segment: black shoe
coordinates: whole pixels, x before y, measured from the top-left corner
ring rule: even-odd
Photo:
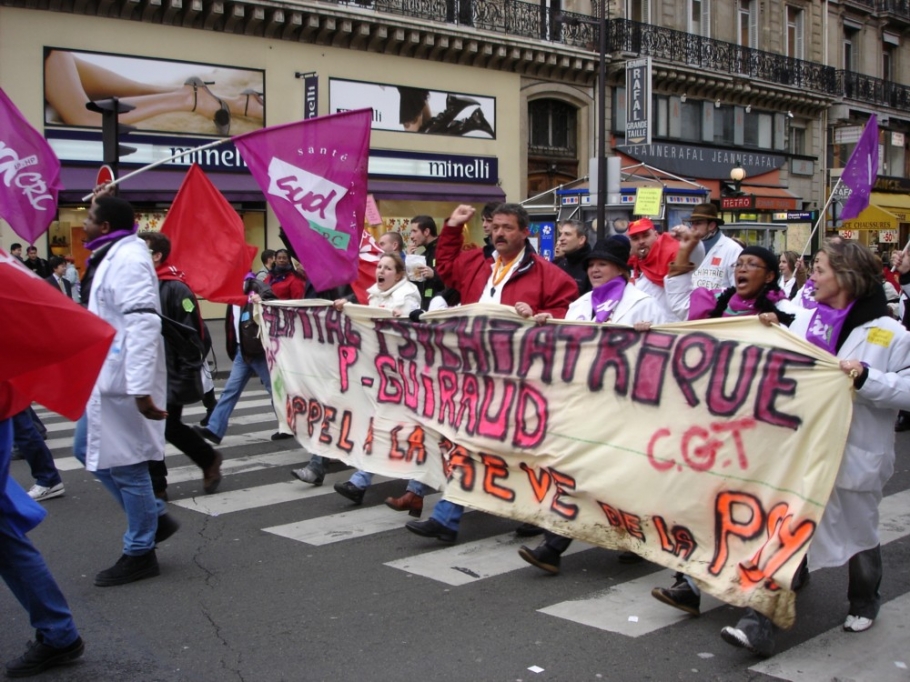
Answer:
[[[167,513],[166,513],[158,517],[158,525],[155,536],[155,541],[156,545],[162,543],[174,534],[179,529],[180,525],[176,520]]]
[[[453,531],[443,526],[435,520],[431,518],[425,521],[408,521],[405,526],[411,532],[424,537],[432,537],[446,543],[455,543],[457,540],[457,531]]]
[[[560,554],[547,546],[546,543],[542,543],[535,549],[531,549],[523,545],[518,552],[520,557],[530,564],[535,566],[553,575],[558,575],[560,570],[560,562],[561,558]]]
[[[199,425],[203,427],[207,427],[212,413],[215,407],[210,408],[212,409],[207,409],[205,415],[201,421],[200,421]]]
[[[152,577],[158,576],[160,572],[154,548],[144,554],[136,556],[122,555],[115,565],[97,574],[94,581],[95,586],[104,587],[125,584]]]
[[[515,534],[520,537],[534,537],[543,534],[544,530],[536,525],[529,523],[523,523],[516,528],[515,529]]]
[[[294,438],[293,434],[289,434],[280,432],[277,432],[271,435],[271,440],[276,441]]]
[[[633,552],[629,551],[623,551],[617,558],[618,562],[624,564],[634,564],[643,562],[644,560],[642,557]]]
[[[71,645],[61,648],[51,647],[39,641],[29,642],[27,651],[20,657],[6,664],[6,673],[8,677],[14,678],[31,676],[43,672],[49,668],[67,664],[76,661],[84,654],[84,643],[80,636]]]
[[[307,466],[305,467],[292,470],[292,475],[303,482],[319,487],[323,484],[325,477],[325,471],[314,467]]]
[[[910,413],[902,410],[899,414],[895,424],[894,431],[897,432],[902,432],[910,430]]]
[[[222,438],[216,435],[206,427],[195,425],[193,425],[192,428],[198,435],[216,445],[220,445],[222,441]]]
[[[366,489],[357,487],[349,481],[336,483],[334,486],[334,491],[358,505],[362,504]]]
[[[686,612],[694,616],[700,616],[700,595],[696,594],[688,582],[684,577],[679,577],[671,588],[654,588],[651,593],[654,598],[666,604]]]

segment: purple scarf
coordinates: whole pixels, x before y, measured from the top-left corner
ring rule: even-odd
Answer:
[[[816,302],[814,296],[815,286],[813,280],[807,279],[802,290],[800,304],[805,309],[815,309],[818,304]]]
[[[835,309],[825,304],[817,303],[815,311],[810,321],[806,335],[806,339],[815,345],[826,350],[832,354],[836,354],[836,345],[845,321],[855,302],[851,302],[847,307],[841,310]]]
[[[127,236],[133,235],[138,232],[138,223],[135,223],[131,230],[120,230],[101,235],[93,240],[84,243],[86,250],[94,251],[104,245],[115,241]]]
[[[626,284],[625,277],[618,276],[592,290],[592,311],[596,322],[601,323],[607,322],[618,305],[622,297]]]

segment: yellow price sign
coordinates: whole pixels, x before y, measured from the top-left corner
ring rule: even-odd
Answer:
[[[633,214],[639,216],[660,217],[661,213],[662,194],[663,188],[637,188],[636,197]]]

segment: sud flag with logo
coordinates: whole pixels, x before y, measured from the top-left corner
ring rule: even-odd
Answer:
[[[279,220],[315,289],[322,290],[350,283],[357,279],[361,241],[367,197],[367,173],[372,109],[361,109],[267,128],[232,138]]]
[[[862,134],[841,175],[841,182],[852,190],[840,214],[840,220],[852,220],[868,207],[872,188],[877,177],[879,156],[879,134],[877,117],[874,113],[867,122]]]
[[[42,135],[32,127],[2,89],[0,89],[0,216],[8,222],[14,232],[30,244],[46,231],[57,212],[57,196],[61,185],[59,180],[60,162]]]

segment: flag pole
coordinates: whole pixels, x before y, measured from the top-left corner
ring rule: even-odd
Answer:
[[[162,159],[140,168],[110,182],[107,186],[112,187],[128,179],[154,168],[181,157],[226,143],[233,138],[228,137],[191,149],[183,151],[169,157]],[[82,197],[82,201],[89,201],[95,193],[94,192]]]
[[[820,224],[826,217],[828,208],[836,195],[837,191],[842,183],[842,177],[838,177],[837,183],[835,185],[832,189],[826,202],[809,236],[800,256],[800,258],[806,257],[805,256],[810,247],[813,238],[818,229]]]

